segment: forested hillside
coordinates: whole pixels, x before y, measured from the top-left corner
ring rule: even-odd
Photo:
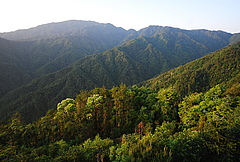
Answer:
[[[32,78],[31,74],[26,66],[23,65],[29,64],[28,63],[29,59],[26,59],[25,54],[26,51],[24,46],[18,42],[14,42],[10,41],[0,38],[0,89],[0,97],[2,97],[7,92],[27,83],[32,80]]]
[[[203,92],[213,87],[218,84],[223,83],[230,86],[234,83],[240,81],[240,43],[235,44],[217,51],[204,57],[191,62],[162,74],[155,78],[149,80],[145,82],[144,86],[150,87],[157,90],[171,86],[175,88],[182,96],[190,94],[196,92]]]
[[[212,31],[201,29],[203,30],[185,30],[177,28],[170,27],[154,26],[150,26],[146,28],[144,28],[136,32],[131,33],[124,41],[126,41],[137,38],[141,36],[149,37],[154,35],[157,34],[162,34],[169,33],[173,34],[174,33],[181,33],[181,35],[186,36],[195,41],[206,46],[210,51],[214,51],[214,50],[222,48],[228,44],[229,44],[229,42],[237,43],[237,41],[236,39],[238,34],[232,34],[221,31]],[[233,35],[234,37],[229,40],[230,36],[231,38]]]
[[[67,98],[58,103],[56,107],[48,111],[47,114],[36,121],[26,124],[19,113],[15,114],[9,123],[1,123],[0,128],[0,161],[97,161],[102,159],[105,161],[157,161],[161,162],[172,161],[176,162],[181,161],[238,161],[240,157],[239,149],[240,147],[239,143],[240,139],[239,133],[240,105],[240,85],[239,81],[240,53],[240,42],[217,51],[211,54],[174,69],[159,76],[147,82],[148,88],[135,86],[129,87],[123,84],[110,88],[97,88],[90,90],[81,90],[74,99]]]
[[[73,97],[81,90],[85,89],[89,90],[98,87],[104,86],[108,88],[119,85],[123,83],[129,86],[133,85],[151,78],[178,66],[203,56],[211,52],[228,45],[231,34],[219,31],[214,31],[198,30],[190,31],[167,27],[152,26],[138,31],[126,31],[121,35],[122,29],[117,28],[109,24],[98,24],[83,29],[87,35],[83,37],[72,36],[34,41],[32,48],[29,52],[30,62],[34,68],[34,75],[42,77],[33,80],[28,84],[11,91],[0,99],[1,110],[1,119],[6,120],[14,113],[18,111],[24,114],[25,120],[32,121],[39,117],[43,116],[47,110],[55,106],[58,102],[67,97]],[[110,50],[83,58],[75,62],[74,61],[83,56],[89,54],[109,48],[121,42],[126,42]],[[131,33],[129,37],[135,34],[137,38],[127,41],[126,33]],[[47,75],[43,75],[54,71],[58,71]],[[63,68],[72,62],[74,63],[65,68]]]
[[[0,93],[0,97],[6,93],[20,86],[24,85],[33,79],[62,69],[74,62],[87,55],[103,52],[114,47],[120,43],[129,33],[124,29],[115,27],[110,24],[103,24],[90,22],[76,21],[67,21],[67,22],[48,24],[26,30],[0,34],[0,37],[3,36],[10,39],[17,40],[21,38],[25,40],[34,40],[32,41],[11,41],[3,39],[0,39],[0,64],[1,68],[0,79],[1,86]],[[37,36],[37,40],[33,39]]]

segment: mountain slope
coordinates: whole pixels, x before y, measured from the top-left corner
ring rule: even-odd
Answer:
[[[23,65],[27,65],[29,61],[26,57],[26,52],[25,45],[17,42],[14,42],[0,38],[0,97],[4,95],[7,92],[16,88],[29,82],[32,78],[31,74],[26,66]]]
[[[161,34],[173,32],[176,33],[181,33],[187,35],[189,38],[194,40],[199,43],[203,44],[212,51],[215,49],[219,49],[226,45],[227,44],[229,44],[229,38],[234,35],[232,34],[221,31],[211,31],[203,29],[199,30],[185,30],[177,28],[170,27],[156,26],[149,26],[149,27],[141,29],[141,30],[132,33],[123,41],[126,41],[137,38],[141,36],[149,37],[154,35],[157,34]]]
[[[97,32],[97,28],[105,28],[110,26],[114,26],[110,24],[103,24],[92,21],[71,20],[68,21],[66,21],[55,23],[50,23],[42,25],[28,29],[14,31],[12,32],[0,33],[0,37],[11,40],[20,41],[24,40],[27,41],[37,40],[49,38],[56,38],[68,36],[85,36],[90,34],[88,33],[93,31],[93,28]],[[119,31],[126,32],[123,28],[118,28]]]
[[[127,31],[121,28],[116,27],[110,24],[103,24],[95,22],[89,21],[72,20],[68,21],[56,23],[52,23],[38,26],[30,29],[20,30],[13,32],[4,33],[0,33],[0,37],[16,41],[24,40],[29,42],[27,51],[24,53],[28,53],[30,59],[27,67],[32,69],[33,73],[37,72],[37,76],[53,72],[61,69],[83,57],[90,54],[99,53],[112,48],[116,46],[132,32]]]
[[[96,53],[100,53],[112,48],[119,44],[124,37],[125,34],[118,38],[116,38],[118,35],[117,31],[112,31],[111,36],[106,34],[98,34],[98,36],[94,35],[95,36],[87,35],[83,37],[81,36],[68,36],[59,38],[51,39],[45,39],[38,41],[34,42],[34,44],[29,49],[29,53],[31,53],[31,56],[34,61],[33,62],[34,67],[36,75],[39,76],[60,70],[65,67],[78,60],[85,56],[90,55]],[[99,30],[95,32],[106,33]],[[38,58],[37,63],[33,58]],[[103,30],[108,30],[107,28]]]
[[[17,111],[21,112],[25,117],[27,121],[31,121],[45,114],[48,109],[53,108],[58,102],[67,97],[72,97],[82,89],[92,89],[92,88],[105,86],[109,88],[124,83],[128,85],[133,85],[153,77],[168,70],[205,55],[212,51],[208,47],[210,42],[206,42],[209,44],[203,44],[193,39],[188,35],[183,32],[171,30],[168,30],[163,33],[153,33],[153,35],[148,37],[144,36],[129,41],[120,46],[114,48],[105,52],[88,56],[61,70],[34,80],[27,85],[10,92],[0,99],[1,108],[0,112],[2,119],[6,120],[13,113]],[[225,45],[224,46],[228,44],[228,39],[232,36],[229,33],[227,39],[220,39],[222,34],[227,34],[223,32],[218,37],[210,38],[220,42]],[[211,42],[215,45],[215,41]]]
[[[48,24],[26,30],[0,34],[2,36],[16,40],[22,38],[22,40],[33,40],[35,41],[11,41],[3,39],[0,39],[0,52],[1,82],[0,97],[6,93],[20,86],[24,85],[33,79],[62,69],[74,62],[84,57],[84,56],[103,52],[116,46],[127,36],[129,32],[121,28],[118,28],[110,24],[102,24],[93,22],[75,21],[67,21],[67,22]],[[32,38],[36,37],[40,40],[35,40]],[[27,37],[31,37],[31,39],[27,39]]]
[[[145,82],[145,85],[154,89],[158,89],[167,87],[172,86],[178,90],[182,96],[187,95],[194,92],[203,92],[214,86],[218,84],[224,84],[230,86],[235,83],[239,83],[240,77],[240,41],[239,43],[232,45],[201,58],[169,71]]]
[[[237,33],[233,35],[230,39],[230,44],[234,44],[240,42],[240,33]]]

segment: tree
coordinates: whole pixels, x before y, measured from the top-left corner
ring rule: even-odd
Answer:
[[[156,97],[158,100],[156,104],[156,106],[159,110],[160,115],[161,113],[162,121],[174,121],[172,120],[178,121],[178,94],[175,90],[174,88],[170,87],[168,88],[159,90],[157,97]]]
[[[113,140],[109,139],[110,138],[102,139],[98,136],[100,135],[96,135],[94,139],[93,140],[89,139],[87,140],[81,145],[83,149],[84,158],[86,158],[81,160],[92,161],[96,161],[98,154],[101,158],[108,159],[109,155],[109,149],[112,145],[113,147]]]
[[[231,134],[231,138],[229,132],[230,132],[239,128],[238,124],[240,116],[240,107],[239,103],[240,99],[239,96],[231,95],[229,93],[225,93],[225,88],[219,85],[218,85],[203,94],[195,94],[185,98],[180,106],[179,113],[181,120],[184,125],[188,127],[193,127],[190,129],[203,133],[205,139],[209,149],[212,151],[212,155],[214,159],[224,160],[228,161],[230,157],[237,156],[239,154],[235,151],[238,141],[238,135],[235,140],[234,137],[236,135]]]

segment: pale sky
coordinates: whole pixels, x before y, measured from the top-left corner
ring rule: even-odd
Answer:
[[[89,20],[104,23],[110,23],[118,27],[122,27],[126,29],[133,29],[137,30],[152,25],[168,26],[177,27],[183,29],[197,29],[220,30],[233,33],[240,33],[240,0],[0,0],[0,32],[14,31],[20,29],[25,29],[52,22],[57,22],[69,20]]]

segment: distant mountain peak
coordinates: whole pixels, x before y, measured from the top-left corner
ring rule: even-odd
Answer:
[[[70,21],[59,22],[40,25],[36,27],[24,30],[0,34],[4,39],[0,39],[0,98],[0,118],[7,119],[14,111],[27,112],[23,114],[27,116],[29,121],[41,116],[50,108],[54,108],[57,103],[64,98],[73,96],[82,89],[90,89],[103,86],[110,87],[124,83],[129,86],[151,78],[169,70],[201,57],[229,45],[229,41],[233,34],[219,31],[197,30],[186,30],[170,27],[166,27],[153,25],[142,29],[138,31],[134,30],[126,30],[108,23],[98,23],[93,21],[69,20]],[[231,40],[236,42],[239,37],[237,36]],[[200,75],[206,73],[197,73]],[[194,85],[196,89],[198,85]],[[10,41],[11,39],[16,41]]]
[[[113,25],[109,23],[99,23],[94,21],[74,20],[70,20],[66,21],[60,22],[55,22],[39,25],[38,26],[27,29],[25,29],[9,32],[4,33],[0,33],[0,37],[7,39],[16,41],[27,40],[37,40],[45,38],[53,38],[70,35],[74,35],[74,33],[82,33],[78,31],[80,31],[85,29],[86,28],[95,26],[112,27],[118,28]],[[125,29],[120,28],[123,30]]]

